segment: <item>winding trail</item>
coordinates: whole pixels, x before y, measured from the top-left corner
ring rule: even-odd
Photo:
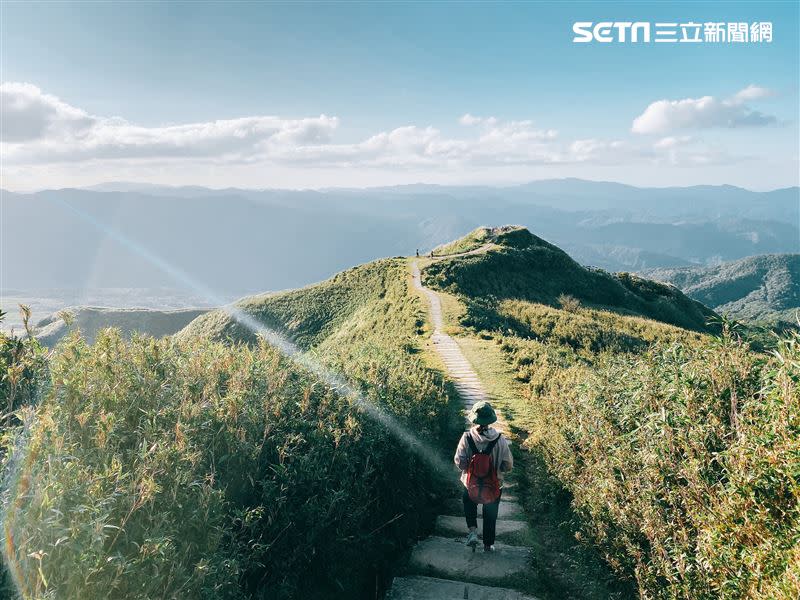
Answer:
[[[523,583],[531,567],[531,549],[515,542],[530,536],[530,529],[516,497],[508,492],[514,485],[510,476],[506,481],[497,521],[495,551],[490,553],[472,551],[464,545],[466,529],[460,497],[453,497],[447,507],[447,513],[437,518],[434,535],[418,542],[414,547],[402,576],[395,577],[385,600],[537,600],[514,588]],[[414,287],[423,293],[428,300],[430,319],[434,329],[431,340],[467,410],[477,401],[490,399],[480,380],[455,340],[444,331],[441,302],[438,294],[422,284],[418,262],[413,260],[411,269]],[[478,531],[482,531],[482,519],[478,519]],[[504,429],[501,418],[498,429]]]
[[[489,399],[489,397],[475,372],[454,339],[443,331],[443,321],[441,303],[439,296],[435,291],[423,286],[418,261],[413,261],[412,266],[412,276],[414,287],[423,292],[428,301],[430,310],[430,319],[434,329],[431,339],[435,349],[443,361],[447,371],[464,403],[467,410],[476,402]]]

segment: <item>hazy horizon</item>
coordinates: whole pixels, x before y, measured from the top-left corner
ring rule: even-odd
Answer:
[[[601,179],[594,179],[583,177],[546,177],[542,178],[501,183],[441,183],[418,181],[388,185],[368,185],[364,186],[350,185],[307,187],[251,187],[235,185],[211,186],[194,183],[173,184],[148,181],[116,180],[106,180],[80,186],[50,187],[43,187],[24,189],[13,189],[7,186],[0,187],[0,191],[23,194],[74,189],[92,191],[107,191],[99,188],[115,186],[166,188],[180,189],[185,188],[198,188],[214,191],[237,190],[256,192],[265,191],[312,191],[316,192],[353,190],[364,191],[391,188],[431,187],[454,188],[476,188],[485,187],[498,189],[513,188],[540,182],[578,181],[605,184],[614,184],[643,189],[681,189],[701,187],[731,187],[758,193],[762,193],[800,187],[800,182],[794,185],[760,188],[755,188],[723,182],[698,183],[686,185],[642,185],[619,180]]]

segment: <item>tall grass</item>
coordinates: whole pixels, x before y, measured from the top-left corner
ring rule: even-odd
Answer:
[[[790,332],[772,343],[774,353],[759,353],[728,324],[697,327],[703,309],[680,315],[688,300],[661,286],[629,275],[588,277],[570,266],[568,259],[546,248],[520,251],[494,252],[429,266],[426,281],[458,295],[467,308],[460,321],[470,331],[497,342],[518,380],[527,384],[525,397],[506,401],[528,435],[524,447],[534,455],[530,465],[544,464],[569,494],[578,518],[580,538],[596,547],[621,576],[635,581],[641,598],[655,600],[736,599],[793,600],[800,597],[800,337]],[[543,477],[533,467],[526,474],[531,482]],[[724,331],[715,338],[697,331]],[[556,291],[581,301],[558,299]]]
[[[548,466],[573,496],[573,503],[583,518],[585,534],[603,549],[609,561],[621,572],[635,576],[642,598],[797,598],[800,594],[800,340],[795,336],[784,341],[773,357],[757,356],[728,332],[721,340],[697,345],[660,345],[641,355],[607,354],[593,367],[581,364],[551,372],[548,383],[529,399],[536,424],[527,443],[543,452]]]
[[[104,331],[90,347],[75,332],[59,346],[49,364],[49,383],[40,404],[23,415],[27,423],[7,443],[6,469],[13,476],[4,494],[7,562],[24,598],[373,598],[377,579],[400,548],[419,531],[436,501],[440,481],[424,459],[403,447],[389,430],[269,347],[247,338],[248,345],[232,340],[233,326],[215,314],[209,318],[225,343],[208,340],[207,320],[172,341],[137,337],[127,343],[114,331]],[[421,305],[409,296],[402,262],[394,261],[365,270],[340,301],[324,303],[319,287],[307,296],[295,292],[279,324],[297,335],[332,368],[343,371],[372,401],[395,416],[436,453],[439,441],[449,442],[459,424],[456,410],[442,383],[413,353]],[[334,282],[321,285],[337,296]]]
[[[30,310],[25,306],[20,306],[25,335],[21,336],[14,332],[8,333],[0,332],[0,409],[2,413],[0,417],[0,460],[6,460],[5,448],[14,431],[20,425],[19,416],[20,410],[35,403],[38,391],[46,375],[46,357],[44,348],[31,335],[30,322]],[[13,593],[13,584],[10,579],[10,575],[0,564],[0,597],[10,597]],[[0,308],[0,324],[4,319],[6,313]]]
[[[31,403],[35,400],[36,391],[44,373],[45,361],[45,351],[33,336],[29,325],[30,311],[27,306],[20,306],[25,334],[21,336],[14,333],[0,332],[0,408],[3,412],[0,421],[5,427],[14,423],[14,412],[20,407]],[[0,309],[0,323],[2,323],[6,313]]]

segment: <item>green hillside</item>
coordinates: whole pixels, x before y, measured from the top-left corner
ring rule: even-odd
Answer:
[[[773,354],[759,354],[726,325],[720,332],[703,327],[711,312],[672,287],[628,275],[615,275],[583,269],[558,249],[530,234],[516,234],[529,242],[510,249],[499,244],[479,254],[426,262],[422,279],[442,293],[447,325],[508,420],[513,437],[524,451],[518,455],[524,478],[523,498],[541,542],[535,562],[562,566],[545,571],[547,579],[574,586],[565,569],[584,582],[592,560],[583,558],[574,539],[599,553],[622,580],[633,582],[638,597],[648,599],[704,598],[793,600],[800,592],[800,340],[795,336],[778,342]],[[558,561],[565,555],[573,557],[568,567]]]
[[[720,314],[727,314],[736,319],[751,322],[769,324],[797,324],[797,313],[800,308],[800,254],[774,254],[750,257],[713,267],[687,267],[651,270],[646,273],[648,277],[673,284],[689,296],[712,308]]]
[[[406,260],[384,260],[347,271],[322,284],[283,294],[251,298],[242,303],[243,310],[284,332],[310,353],[306,355],[337,379],[332,381],[264,344],[221,311],[202,316],[173,339],[156,340],[138,335],[128,342],[112,329],[100,332],[92,346],[71,333],[50,358],[37,410],[37,426],[29,430],[13,427],[7,431],[5,460],[12,479],[4,522],[10,544],[4,561],[23,597],[216,598],[373,598],[398,552],[430,524],[440,495],[449,489],[440,479],[444,443],[457,438],[461,423],[454,397],[438,372],[429,367],[418,352],[424,309],[416,295],[409,292]],[[338,384],[343,378],[361,394],[360,398]],[[18,447],[30,459],[17,461]],[[11,352],[17,342],[2,338]]]
[[[412,286],[408,259],[393,257],[354,267],[307,288],[246,298],[231,308],[204,313],[173,337],[161,340],[104,329],[90,345],[73,330],[49,355],[33,340],[0,336],[1,403],[14,411],[4,419],[2,455],[7,484],[3,497],[5,592],[11,596],[11,579],[23,599],[87,597],[244,599],[289,598],[373,599],[381,593],[403,548],[431,530],[432,518],[455,482],[448,462],[461,429],[460,403],[433,348],[427,300]],[[777,344],[775,354],[757,354],[730,329],[707,326],[714,313],[669,284],[582,267],[558,248],[520,227],[482,228],[444,248],[457,256],[419,259],[424,284],[441,298],[445,330],[454,337],[510,426],[507,432],[514,444],[519,499],[531,526],[530,592],[543,600],[612,598],[743,598],[788,600],[800,593],[800,340],[793,336]],[[282,335],[302,351],[301,357],[272,347],[245,324],[253,321]]]
[[[709,318],[714,317],[714,313],[699,303],[688,298],[674,287],[647,280],[632,274],[624,273],[613,275],[601,270],[590,270],[578,264],[563,251],[520,227],[503,228],[501,233],[492,238],[493,244],[487,251],[461,257],[440,260],[429,265],[425,271],[425,282],[433,287],[462,296],[467,299],[472,318],[482,319],[488,305],[507,299],[523,300],[558,307],[561,303],[558,297],[569,296],[586,306],[618,313],[644,317],[699,331],[706,331]],[[467,247],[475,237],[475,232],[468,235],[465,242],[455,241],[452,247]]]

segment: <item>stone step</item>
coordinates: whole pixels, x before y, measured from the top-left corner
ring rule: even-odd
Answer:
[[[530,552],[528,548],[510,546],[503,544],[495,544],[495,551],[488,553],[479,548],[475,553],[461,541],[437,536],[433,536],[419,542],[413,547],[409,561],[409,568],[416,573],[466,581],[496,582],[524,572],[529,568]]]
[[[463,516],[455,516],[441,515],[437,517],[435,529],[437,535],[446,537],[459,536],[463,539],[467,534],[467,529],[466,522]],[[496,526],[496,534],[498,541],[505,542],[515,545],[510,540],[518,538],[528,532],[530,528],[525,521],[521,521],[502,519],[498,519]],[[483,519],[479,517],[477,525],[479,536],[482,535],[483,527]]]
[[[394,577],[391,588],[386,596],[386,600],[531,600],[537,600],[533,597],[525,595],[521,592],[506,588],[493,587],[422,576]]]
[[[520,505],[515,501],[508,500],[501,498],[498,514],[498,519],[524,520],[524,513]],[[453,498],[445,503],[446,514],[450,516],[463,516],[463,504],[460,498]],[[479,506],[478,511],[479,517],[482,513],[483,507]]]

